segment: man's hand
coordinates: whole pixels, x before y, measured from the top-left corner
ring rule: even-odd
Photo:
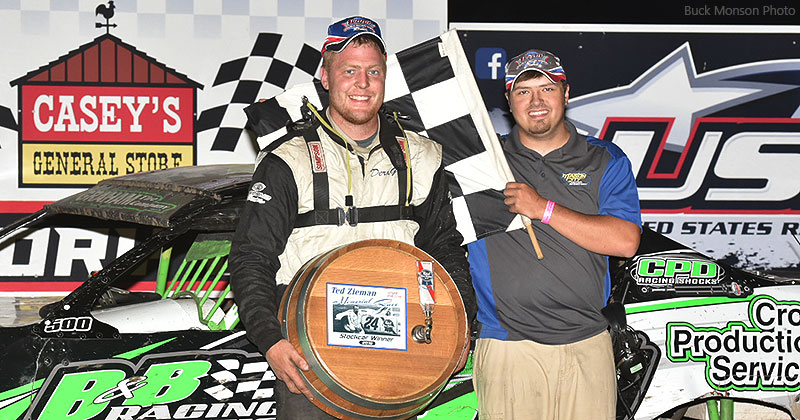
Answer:
[[[296,350],[288,340],[282,339],[270,348],[266,353],[266,358],[269,364],[272,368],[277,378],[283,381],[287,386],[290,391],[297,394],[301,393],[305,395],[309,400],[313,400],[313,395],[307,386],[297,368],[305,371],[309,370],[309,366],[305,360]]]
[[[504,191],[505,198],[504,203],[509,206],[509,211],[526,216],[531,219],[537,220],[542,218],[545,208],[547,204],[547,200],[540,196],[538,192],[533,188],[525,183],[508,182]]]
[[[634,255],[638,247],[641,236],[641,230],[639,226],[631,222],[608,215],[589,215],[575,211],[556,203],[549,226],[562,235],[586,250],[604,255],[628,258]],[[524,183],[509,182],[504,191],[505,198],[504,203],[509,206],[509,211],[526,216],[533,220],[541,220],[547,205],[547,199],[543,198],[535,189]]]

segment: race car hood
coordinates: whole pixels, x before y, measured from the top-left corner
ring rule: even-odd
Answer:
[[[222,165],[193,166],[133,174],[107,179],[84,191],[44,206],[44,210],[50,214],[60,213],[93,217],[105,220],[129,222],[160,227],[170,227],[173,221],[199,207],[222,200],[222,195],[226,190],[250,182],[253,170],[253,164],[230,164]]]

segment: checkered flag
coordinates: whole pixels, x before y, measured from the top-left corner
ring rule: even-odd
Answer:
[[[248,56],[223,63],[218,71],[210,93],[220,102],[202,111],[198,119],[197,128],[198,133],[208,130],[217,130],[210,150],[234,151],[241,138],[251,141],[244,130],[246,117],[242,110],[260,98],[271,97],[290,86],[312,80],[321,61],[319,49],[282,35],[273,33],[260,33],[256,39],[251,52]]]
[[[411,47],[388,57],[385,108],[408,116],[409,120],[401,120],[404,129],[417,132],[442,144],[445,168],[453,198],[453,206],[459,230],[467,243],[494,233],[523,227],[520,217],[509,212],[503,201],[503,190],[507,182],[513,179],[455,29],[451,30],[438,37]],[[255,104],[247,109],[249,126],[259,137],[259,146],[263,148],[286,133],[286,123],[301,118],[300,108],[303,95],[317,107],[327,106],[327,94],[316,81],[295,86],[265,102]]]
[[[247,362],[235,359],[221,359],[213,361],[215,369],[209,376],[218,384],[203,390],[209,395],[220,401],[225,401],[236,396],[242,396],[250,400],[273,398],[273,388],[276,377],[266,361]]]

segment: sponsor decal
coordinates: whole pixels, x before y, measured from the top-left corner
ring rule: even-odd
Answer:
[[[311,155],[312,165],[312,171],[315,173],[321,173],[326,171],[326,165],[325,161],[324,152],[321,142],[317,141],[312,141],[307,143]]]
[[[739,297],[752,294],[752,288],[748,283],[735,280],[731,273],[726,273],[724,266],[700,254],[677,252],[672,251],[636,256],[632,261],[627,274],[633,280],[636,287],[632,288],[633,293],[641,297],[652,294],[673,297],[677,295],[698,295]]]
[[[713,261],[685,258],[675,258],[655,256],[637,257],[630,274],[639,286],[659,287],[683,285],[717,285],[725,274],[724,269]]]
[[[396,139],[398,143],[403,154],[404,160],[404,161],[408,159],[407,148],[407,139],[403,137],[396,137]]]
[[[713,328],[699,327],[687,322],[673,322],[667,324],[667,357],[674,363],[700,362],[705,364],[706,382],[713,388],[720,391],[800,391],[800,305],[798,301],[778,301],[771,296],[759,295],[750,301],[747,311],[750,325],[744,322],[729,322],[724,328]]]
[[[145,356],[138,364],[118,359],[88,361],[56,368],[40,388],[30,410],[33,418],[67,418],[71,420],[152,418],[167,419],[200,418],[218,419],[255,418],[274,418],[276,414],[275,403],[272,399],[275,376],[261,355],[230,351]]]
[[[74,203],[85,203],[98,208],[114,208],[134,210],[139,212],[160,213],[164,213],[177,207],[176,204],[165,201],[165,197],[160,194],[138,190],[96,189],[90,189],[73,198]]]
[[[514,61],[514,67],[520,68],[529,66],[544,67],[548,67],[549,62],[553,60],[550,55],[541,54],[540,52],[528,52],[523,56]]]
[[[328,345],[333,346],[359,347],[372,349],[407,350],[406,323],[407,318],[406,309],[407,298],[406,289],[344,284],[327,283],[326,287],[327,315],[327,335]]]
[[[375,23],[369,20],[361,18],[354,18],[348,20],[342,24],[344,31],[366,31],[374,33],[376,32],[376,27]]]
[[[265,187],[266,189],[265,183],[257,182],[252,185],[251,189],[248,193],[247,200],[253,202],[260,204],[264,204],[272,199],[270,195],[264,192]]]
[[[571,172],[567,173],[561,173],[561,179],[566,185],[571,186],[588,186],[591,182],[591,177],[585,172]]]
[[[56,185],[94,184],[103,179],[115,176],[191,165],[193,161],[194,146],[166,145],[129,145],[71,144],[27,143],[22,145],[21,158],[25,163],[21,169],[22,182],[27,184]]]

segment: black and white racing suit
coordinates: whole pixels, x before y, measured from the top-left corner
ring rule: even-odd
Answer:
[[[461,235],[456,229],[442,162],[442,148],[438,143],[409,131],[402,132],[396,123],[380,113],[379,144],[367,153],[357,154],[338,136],[317,122],[309,128],[292,131],[263,150],[259,155],[250,189],[232,245],[230,259],[232,288],[247,335],[263,354],[282,338],[277,309],[286,286],[304,263],[323,252],[359,240],[384,238],[402,241],[416,246],[433,256],[451,275],[463,299],[469,320],[474,318],[476,305]],[[381,207],[386,209],[383,219],[391,219],[407,196],[407,170],[403,150],[409,153],[411,177],[410,204],[413,214],[404,210],[393,220],[367,222],[365,207],[376,209],[380,220]],[[350,204],[359,209],[359,222],[352,227],[353,220],[337,225],[337,209],[347,210]],[[346,159],[350,161],[350,181],[348,180]],[[327,197],[323,194],[327,183]]]

